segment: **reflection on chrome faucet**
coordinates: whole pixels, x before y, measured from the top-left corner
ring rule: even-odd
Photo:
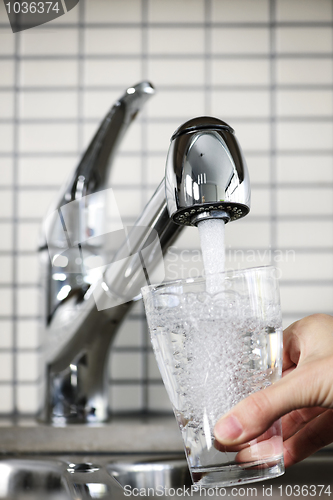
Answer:
[[[154,92],[153,86],[146,81],[128,89],[124,95],[112,108],[102,123],[77,168],[44,219],[40,250],[42,291],[43,367],[45,378],[44,397],[39,415],[40,420],[57,424],[76,422],[102,422],[108,420],[107,366],[111,344],[121,323],[135,301],[140,298],[140,288],[151,282],[160,282],[164,279],[163,269],[157,266],[163,259],[163,255],[185,225],[195,225],[204,218],[220,217],[226,221],[235,220],[249,213],[250,189],[246,165],[233,131],[227,124],[214,118],[204,117],[191,120],[180,127],[173,135],[167,162],[166,175],[133,227],[124,227],[112,190],[108,185],[110,169],[122,137],[140,109]],[[108,206],[108,217],[104,214]]]

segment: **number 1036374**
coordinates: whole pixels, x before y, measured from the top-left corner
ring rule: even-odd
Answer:
[[[51,13],[52,11],[58,13],[60,9],[59,8],[59,2],[49,1],[27,2],[21,2],[15,1],[17,2],[9,2],[5,4],[8,12],[8,14],[14,13],[17,14],[22,13],[20,14],[25,14],[29,13],[33,14],[37,13],[38,14]]]
[[[314,497],[320,497],[331,496],[331,485],[279,485],[278,489],[280,496],[285,496],[290,497],[294,496],[307,497],[305,496]]]

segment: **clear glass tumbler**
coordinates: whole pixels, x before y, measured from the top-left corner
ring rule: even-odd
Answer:
[[[172,404],[182,435],[187,459],[193,482],[198,487],[223,487],[277,477],[284,472],[281,422],[277,421],[264,435],[237,449],[224,448],[216,442],[213,432],[214,426],[218,419],[245,397],[274,383],[282,376],[282,325],[278,283],[274,267],[269,266],[228,272],[213,276],[175,281],[156,286],[143,287],[142,291],[152,344],[162,378]]]

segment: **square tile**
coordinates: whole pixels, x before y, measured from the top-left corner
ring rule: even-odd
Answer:
[[[141,393],[142,389],[138,385],[121,385],[119,386],[115,385],[110,387],[110,407],[112,412],[131,411],[137,411],[141,410],[142,406],[141,399]]]
[[[254,22],[256,23],[269,21],[269,0],[212,0],[212,22]]]
[[[141,320],[137,319],[126,319],[122,324],[119,329],[117,334],[113,346],[116,347],[136,347],[138,348],[142,346],[142,324]]]
[[[1,158],[0,156],[0,167],[1,185],[4,186],[11,185],[13,181],[13,158],[9,157],[5,157]]]
[[[39,325],[37,320],[19,320],[17,323],[17,345],[19,349],[36,349],[40,346],[39,331]]]
[[[152,27],[148,27],[148,54],[164,54],[171,55],[176,54],[180,55],[197,54],[203,54],[205,45],[204,32],[204,28],[195,28],[191,27],[185,28],[177,28],[176,26],[173,28],[166,28],[162,27],[158,28]]]
[[[332,19],[332,4],[330,0],[317,0],[314,2],[311,0],[277,0],[276,5],[276,15],[277,21],[294,21],[298,22],[307,21],[311,22],[322,21],[326,22]]]
[[[100,28],[96,29],[92,28],[86,28],[84,35],[84,50],[86,55],[115,54],[134,54],[138,55],[141,54],[142,38],[142,30],[136,27],[127,28],[121,27],[114,27],[111,29]]]
[[[37,218],[42,219],[46,213],[51,204],[57,195],[57,191],[53,190],[40,190],[36,191],[31,190],[27,191],[21,191],[19,195],[18,206],[18,214],[21,219],[30,218]]]
[[[285,286],[281,283],[280,288],[282,310],[289,313],[301,312],[304,315],[308,315],[323,312],[332,312],[333,294],[332,287],[327,287],[312,285],[314,286]]]
[[[323,189],[317,189],[312,187],[307,189],[303,188],[295,189],[278,189],[277,194],[277,211],[278,215],[301,215],[305,217],[308,215],[313,215],[314,213],[318,216],[323,215],[333,215],[333,205],[332,201],[333,197],[333,188]]]
[[[10,91],[1,91],[0,89],[0,99],[1,119],[12,119],[14,115],[14,92]]]
[[[223,27],[215,28],[213,27],[211,31],[212,45],[212,54],[269,54],[269,30],[266,28],[230,28]]]
[[[18,163],[18,180],[20,187],[27,186],[52,186],[56,188],[60,187],[67,179],[76,166],[76,159],[71,156],[58,158],[46,157],[33,157],[28,156],[19,158]]]
[[[109,371],[110,375],[113,380],[140,380],[142,376],[142,369],[141,365],[142,361],[142,355],[140,352],[136,353],[126,353],[116,352],[111,354],[110,361],[110,365]]]
[[[40,279],[39,258],[37,252],[35,255],[27,256],[19,256],[17,260],[17,279],[19,284],[26,284],[35,285],[39,284]]]
[[[6,12],[5,13],[3,8],[2,14],[4,15],[4,23],[7,24],[8,22],[8,29],[4,28],[1,28],[2,31],[0,37],[1,42],[0,45],[0,55],[13,55],[15,50],[15,36],[13,36],[13,34],[9,25],[8,18]]]
[[[8,284],[12,283],[13,279],[13,260],[11,256],[0,256],[0,284]]]
[[[52,31],[50,30],[33,29],[20,32],[20,56],[43,55],[78,55],[78,31],[73,29],[62,29],[60,33],[59,30]]]
[[[150,411],[170,411],[170,415],[172,412],[172,406],[168,396],[165,388],[163,384],[156,385],[152,385],[148,387],[148,407]]]
[[[14,194],[12,190],[10,189],[6,189],[8,190],[2,190],[1,193],[0,215],[0,217],[5,218],[7,218],[12,217],[13,213],[13,200]]]
[[[17,374],[16,375],[19,382],[25,381],[34,382],[38,379],[38,375],[39,371],[38,367],[39,365],[39,354],[32,352],[18,352],[16,359]]]
[[[315,121],[309,122],[297,122],[295,121],[291,123],[277,123],[277,148],[284,150],[298,150],[301,152],[312,150],[331,150],[333,147],[333,124],[331,123]]]
[[[239,86],[258,85],[269,85],[270,79],[270,63],[269,59],[237,59],[238,60],[228,59],[213,59],[211,63],[212,73],[211,79],[213,85],[235,85]]]
[[[0,124],[0,153],[10,153],[13,151],[14,143],[14,129],[13,124],[10,123],[6,124]]]
[[[77,118],[78,114],[78,100],[76,91],[68,92],[51,92],[47,91],[29,92],[23,91],[19,94],[20,116],[21,119],[32,119],[41,118],[58,119]]]
[[[92,2],[89,1],[85,3],[85,22],[88,23],[119,23],[117,22],[133,23],[141,21],[141,3],[136,0],[112,0],[112,3],[108,0],[95,0]]]
[[[20,84],[24,87],[57,87],[76,86],[78,82],[78,63],[74,60],[49,60],[22,60],[20,67]]]
[[[286,247],[290,249],[307,248],[307,249],[324,247],[329,248],[333,246],[333,227],[331,221],[327,221],[319,220],[315,222],[311,221],[282,221],[277,224],[277,238],[279,247]]]
[[[2,251],[6,251],[10,252],[12,250],[13,238],[13,228],[12,223],[0,223],[0,250]]]
[[[17,296],[17,311],[18,315],[23,316],[37,316],[40,312],[39,307],[40,303],[39,298],[39,290],[35,287],[27,287],[25,288],[18,289]]]
[[[12,380],[13,376],[13,355],[10,353],[1,353],[0,351],[0,381],[3,382],[8,382]]]
[[[0,387],[0,412],[3,414],[11,413],[13,410],[13,385],[11,384],[1,384]]]
[[[152,23],[158,22],[159,23],[199,23],[204,21],[204,0],[183,0],[180,2],[177,0],[168,0],[167,2],[164,0],[148,0],[148,21]]]
[[[311,156],[307,155],[294,155],[290,156],[286,155],[278,155],[276,159],[276,173],[278,182],[307,182],[311,183],[316,182],[321,182],[328,183],[333,181],[332,157],[329,155]]]
[[[141,80],[141,60],[137,58],[126,58],[126,60],[111,60],[107,62],[103,60],[92,60],[88,59],[83,62],[83,73],[84,85],[89,86],[104,86],[106,85],[119,86],[120,94],[130,86],[135,84]]]
[[[0,340],[0,348],[3,349],[11,349],[13,345],[13,325],[11,321],[7,320],[1,320],[0,323],[0,333],[1,331]]]
[[[307,57],[302,59],[298,58],[277,59],[276,64],[276,79],[278,84],[298,84],[302,85],[313,84],[327,84],[329,85],[333,83],[333,63],[331,59],[324,59]]]
[[[284,253],[282,259],[277,263],[280,271],[280,276],[283,281],[288,280],[308,281],[309,280],[333,280],[333,261],[332,256],[329,252],[317,254],[317,253],[306,252],[306,253],[296,251],[293,253]]]
[[[277,53],[304,53],[308,54],[315,53],[327,53],[331,52],[332,42],[332,30],[328,28],[322,27],[317,28],[315,27],[304,28],[298,27],[285,27],[276,29],[276,47]]]
[[[14,85],[15,73],[14,61],[12,60],[0,60],[0,86],[11,87]],[[1,47],[0,50],[1,52]]]
[[[38,124],[21,124],[19,127],[19,145],[21,152],[28,153],[36,152],[41,153],[60,152],[64,153],[76,151],[78,142],[77,133],[77,124],[52,124],[50,123],[46,125]]]
[[[236,117],[247,117],[251,118],[260,117],[268,117],[270,112],[270,95],[268,91],[229,91],[226,90],[222,91],[212,91],[212,109],[214,110],[214,114],[220,116],[224,117],[229,121]]]
[[[23,221],[18,224],[18,237],[17,235],[18,243],[18,249],[22,251],[37,251],[40,239],[41,227],[41,223],[39,222],[33,223],[29,222],[25,223]]]
[[[277,116],[332,116],[333,100],[332,92],[323,90],[317,91],[310,91],[294,90],[292,91],[278,90],[276,96],[276,108]]]
[[[147,60],[147,71],[148,79],[155,85],[159,94],[159,86],[170,85],[170,86],[181,85],[188,86],[189,88],[194,85],[203,85],[205,80],[205,69],[204,60],[200,59],[194,59],[184,60],[164,58],[152,59],[151,58]],[[150,101],[154,104],[155,97]]]
[[[17,389],[17,405],[18,411],[24,414],[36,414],[39,405],[39,401],[41,390],[38,385],[25,383],[23,384],[18,384]]]

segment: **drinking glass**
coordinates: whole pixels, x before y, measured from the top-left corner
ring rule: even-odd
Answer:
[[[241,447],[225,448],[215,441],[213,430],[218,419],[245,397],[274,383],[280,379],[282,370],[282,324],[278,284],[274,267],[263,267],[231,271],[203,277],[176,281],[142,288],[142,292],[154,353],[184,441],[185,452],[193,482],[196,488],[207,487],[223,487],[276,477],[284,473],[282,432],[280,420],[276,422],[263,435]]]

